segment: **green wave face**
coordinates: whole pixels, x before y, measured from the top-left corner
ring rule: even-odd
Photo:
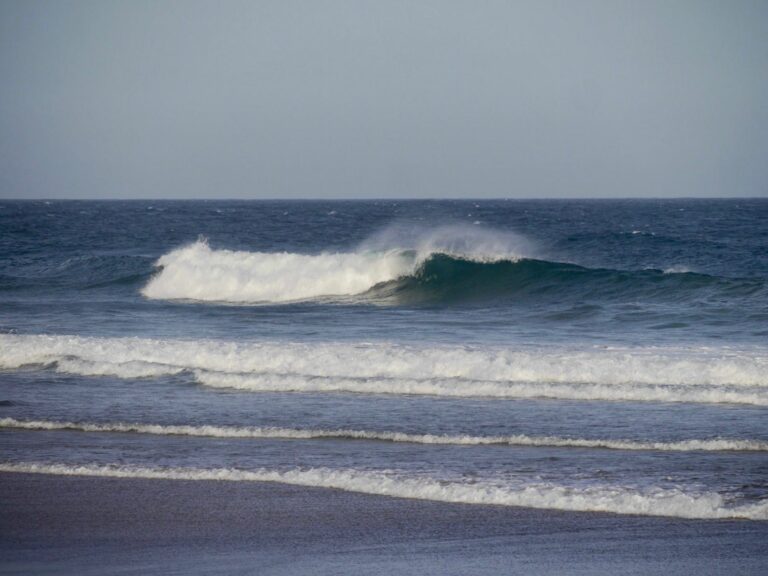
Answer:
[[[414,274],[376,285],[366,293],[367,298],[400,304],[470,302],[522,300],[529,301],[555,299],[562,302],[591,300],[610,301],[636,299],[675,302],[723,298],[760,298],[766,295],[765,282],[761,279],[731,279],[689,272],[669,273],[658,270],[627,271],[607,269],[593,269],[572,264],[530,259],[483,262],[470,260],[443,254],[433,254],[418,267]]]

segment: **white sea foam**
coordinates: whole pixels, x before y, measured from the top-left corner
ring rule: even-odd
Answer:
[[[618,439],[591,439],[520,435],[492,436],[419,434],[385,431],[374,431],[347,429],[303,429],[272,427],[240,427],[205,425],[165,425],[142,423],[92,423],[38,420],[20,420],[12,418],[0,418],[0,428],[13,428],[29,430],[66,430],[103,433],[133,433],[157,435],[176,435],[202,437],[268,439],[345,439],[443,445],[503,445],[516,446],[593,448],[623,450],[682,451],[768,451],[768,441],[720,438],[708,439],[695,439],[667,442],[649,442]]]
[[[415,260],[400,252],[392,251],[381,253],[329,253],[316,255],[213,250],[204,242],[199,242],[173,251],[163,256],[157,263],[162,268],[141,291],[146,297],[156,299],[184,299],[241,303],[256,302],[279,302],[308,299],[326,296],[352,295],[362,293],[375,285],[411,273]]]
[[[412,274],[428,255],[438,252],[474,260],[487,261],[518,259],[518,248],[525,244],[524,240],[512,234],[459,226],[447,226],[411,234],[404,229],[387,229],[367,241],[357,251],[314,254],[279,252],[254,252],[211,249],[205,240],[174,250],[160,258],[156,264],[162,268],[141,291],[146,297],[154,299],[181,299],[238,303],[281,302],[361,294],[377,284]]]
[[[687,266],[678,264],[664,269],[663,272],[666,274],[684,274],[692,272],[691,268]]]
[[[488,482],[474,482],[447,481],[429,477],[408,475],[385,471],[377,472],[321,468],[297,469],[283,471],[267,469],[245,470],[224,468],[212,469],[184,468],[149,468],[118,465],[75,465],[44,463],[0,463],[0,472],[33,473],[58,475],[181,480],[203,480],[259,482],[275,482],[302,486],[330,488],[376,495],[456,503],[528,507],[533,508],[706,519],[737,518],[756,520],[768,520],[768,501],[764,500],[748,504],[731,504],[716,492],[689,492],[679,489],[639,489],[621,486],[572,487],[550,483],[538,483],[513,486]]]
[[[152,377],[187,372],[203,385],[257,391],[346,392],[373,394],[421,394],[447,396],[481,396],[519,398],[546,398],[680,402],[768,404],[768,353],[761,348],[738,350],[726,348],[520,348],[444,346],[410,346],[385,343],[299,343],[160,340],[136,338],[96,338],[37,335],[0,335],[0,368],[12,369],[28,365],[54,366],[57,371],[88,375],[109,375],[125,378]]]
[[[526,382],[495,382],[472,380],[465,380],[373,378],[360,379],[273,375],[245,375],[216,373],[196,370],[194,374],[198,382],[211,387],[230,388],[259,392],[341,392],[371,394],[414,395],[429,395],[451,397],[484,397],[528,399],[539,398],[604,401],[638,401],[747,404],[768,406],[768,390],[720,386],[682,385],[606,384],[575,383],[554,384],[540,381]]]

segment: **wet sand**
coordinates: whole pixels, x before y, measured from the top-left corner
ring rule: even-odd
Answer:
[[[768,522],[740,521],[701,521],[452,504],[392,498],[268,483],[119,479],[0,473],[0,574],[201,574],[320,575],[343,574],[557,574],[765,574],[768,570]]]

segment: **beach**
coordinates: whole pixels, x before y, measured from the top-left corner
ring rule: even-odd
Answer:
[[[411,1],[9,0],[0,3],[0,525],[0,575],[499,576],[768,576],[768,46],[768,1]]]
[[[768,350],[766,342],[768,267],[760,225],[768,219],[768,203],[760,200],[578,201],[490,201],[384,202],[0,202],[0,290],[0,572],[20,574],[527,574],[764,574],[768,565]]]
[[[574,513],[513,507],[462,505],[365,495],[335,490],[289,486],[277,483],[118,479],[4,473],[0,475],[0,557],[0,574],[253,574],[286,575],[313,574],[560,574],[763,574],[768,563],[768,524],[736,520],[702,521],[592,513]]]

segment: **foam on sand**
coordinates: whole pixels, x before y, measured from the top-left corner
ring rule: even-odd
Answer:
[[[619,486],[572,487],[549,483],[541,483],[510,486],[484,482],[465,483],[458,481],[445,481],[423,476],[409,476],[387,471],[378,472],[321,468],[297,469],[283,471],[266,469],[246,470],[226,468],[209,469],[187,468],[150,468],[119,465],[73,465],[53,463],[8,463],[0,463],[0,472],[51,474],[55,475],[182,480],[196,480],[274,482],[312,487],[321,487],[384,496],[469,504],[513,506],[560,510],[707,519],[740,518],[755,520],[768,520],[768,501],[764,500],[747,504],[730,504],[720,494],[711,492],[686,492],[678,488],[672,489],[655,488],[642,490]]]

